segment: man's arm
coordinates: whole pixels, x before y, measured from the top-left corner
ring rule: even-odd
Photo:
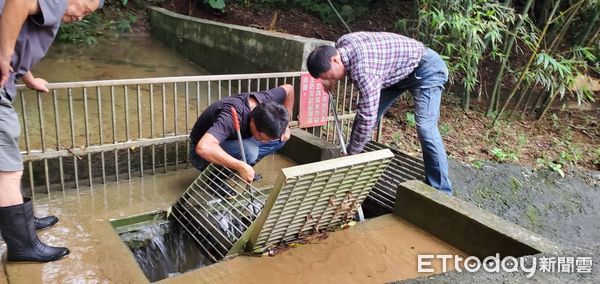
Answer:
[[[21,78],[23,82],[28,88],[41,92],[45,92],[45,93],[49,92],[48,87],[47,89],[46,84],[48,84],[48,82],[42,78],[35,78],[32,73],[29,71],[24,75]]]
[[[376,76],[363,75],[359,78],[357,85],[361,94],[360,100],[357,107],[357,113],[354,120],[351,136],[347,148],[348,154],[356,154],[361,152],[368,141],[370,140],[372,131],[375,127],[377,122],[377,116],[379,105],[381,86],[382,84],[380,79]]]
[[[254,178],[255,171],[251,166],[233,157],[223,150],[220,146],[219,140],[209,133],[205,133],[195,147],[196,154],[206,160],[206,161],[232,169],[238,172],[242,178],[244,178],[247,182],[251,182]]]
[[[288,84],[280,86],[285,89],[286,93],[285,100],[284,98],[283,104],[287,110],[290,117],[291,117],[293,110],[295,97],[294,92],[294,87],[291,85]]]
[[[16,41],[23,24],[29,15],[39,14],[39,6],[37,0],[6,0],[0,21],[0,86],[4,86],[12,69],[10,65]]]

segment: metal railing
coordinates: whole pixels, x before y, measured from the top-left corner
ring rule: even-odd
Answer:
[[[142,176],[146,173],[154,174],[158,171],[176,170],[189,167],[187,159],[190,148],[188,135],[200,113],[210,104],[224,97],[241,93],[268,89],[283,84],[295,85],[297,95],[301,72],[277,73],[193,76],[58,83],[48,84],[49,94],[39,93],[18,85],[19,96],[13,103],[20,116],[22,134],[20,144],[25,165],[24,182],[34,196],[36,191],[49,193],[53,189],[79,188],[83,185],[92,187],[94,183],[105,183],[109,180],[130,179],[134,176]],[[358,99],[358,91],[347,81],[339,83],[334,93],[344,136],[348,139],[351,130],[354,106]],[[331,111],[328,124],[321,127],[306,129],[316,135],[334,144],[338,143]],[[290,125],[297,128],[298,122],[292,119]],[[296,118],[296,112],[291,117]]]

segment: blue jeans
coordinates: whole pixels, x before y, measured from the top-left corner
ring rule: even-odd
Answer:
[[[418,66],[408,77],[393,85],[381,91],[378,113],[379,120],[383,115],[404,92],[408,90],[412,93],[415,105],[415,115],[417,132],[422,149],[425,169],[426,183],[433,187],[446,193],[452,196],[452,188],[448,173],[448,165],[446,153],[438,127],[438,123],[440,112],[441,96],[448,78],[448,70],[445,63],[435,51],[427,48]]]
[[[280,149],[286,143],[278,140],[266,143],[263,143],[258,141],[252,137],[242,140],[247,163],[252,166],[257,163],[264,157],[273,153]],[[226,140],[220,144],[224,151],[233,157],[239,160],[242,160],[241,150],[240,149],[238,139],[233,140]],[[192,165],[200,171],[204,170],[210,163],[195,153],[195,145],[191,144],[189,157]]]

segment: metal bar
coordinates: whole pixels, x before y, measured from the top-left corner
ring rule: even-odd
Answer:
[[[189,86],[188,82],[185,82],[185,111],[184,109],[185,115],[185,133],[189,133],[190,131],[188,116],[189,116]],[[185,143],[186,150],[185,154],[186,158],[189,155],[190,151],[190,143]],[[190,162],[189,164],[189,159],[186,159],[186,168],[189,168]]]
[[[20,92],[21,104],[21,110],[23,121],[23,132],[25,137],[26,153],[30,152],[29,130],[28,123],[26,113],[26,106],[24,96],[24,92],[22,91]],[[34,185],[35,187],[34,181],[32,164],[30,162],[28,163],[29,177],[30,189],[32,196],[33,198],[34,196]]]
[[[56,142],[56,151],[60,151],[61,146],[60,135],[60,131],[58,116],[58,112],[57,95],[56,90],[52,90],[53,103],[53,107],[55,120]],[[61,186],[62,191],[65,192],[64,175],[63,162],[62,158],[63,157],[59,158],[59,171]]]
[[[63,150],[41,152],[43,151],[33,152],[33,151],[29,154],[23,154],[23,161],[33,161],[63,157],[69,157],[75,155],[79,156],[88,154],[99,153],[106,151],[115,151],[135,147],[141,147],[157,145],[161,145],[168,143],[182,142],[187,141],[188,137],[187,135],[180,135],[178,136],[174,136],[162,138],[147,139],[125,142],[116,142],[112,144],[95,145],[85,148],[75,148]]]
[[[196,117],[197,119],[200,115],[200,82],[196,82]]]
[[[47,147],[45,139],[45,129],[43,111],[41,94],[38,92],[36,92],[37,98],[37,102],[39,118],[41,144],[42,146],[42,151],[45,152],[47,148]],[[45,159],[43,160],[44,164],[44,173],[46,190],[48,195],[50,195],[50,183],[49,176],[48,161]]]
[[[189,76],[165,77],[133,79],[111,80],[84,81],[78,82],[54,83],[50,83],[46,85],[49,89],[61,89],[105,86],[112,87],[119,86],[140,84],[177,83],[189,81],[198,81],[205,82],[221,80],[240,80],[249,78],[254,79],[276,78],[295,77],[301,76],[302,72],[279,72],[275,73],[238,74],[216,75]],[[17,85],[18,90],[23,90],[28,89],[24,84]]]
[[[231,80],[228,80],[228,97],[232,97],[231,96],[232,85]]]
[[[221,80],[218,80],[218,97],[220,101],[222,98],[221,84]]]
[[[124,99],[125,127],[125,133],[126,141],[130,141],[130,131],[129,110],[128,88],[126,84],[124,87],[123,85],[124,95]],[[131,180],[131,150],[129,147],[127,150],[127,166],[128,180]]]
[[[182,220],[181,221],[177,215],[178,214],[173,214],[173,216],[176,220],[176,221],[182,225],[182,226],[196,242],[199,246],[200,245],[203,250],[214,262],[218,262],[220,259],[212,255],[208,249],[203,245],[201,241],[197,239],[195,232],[193,232],[184,224],[189,224],[190,222]],[[178,212],[180,210],[177,208],[175,206],[173,210]],[[183,214],[181,218],[185,218],[186,219]],[[206,240],[206,237],[203,238]]]
[[[151,139],[155,139],[154,126],[154,116],[155,118],[154,111],[154,88],[153,84],[150,84],[150,121]],[[152,145],[152,174],[155,175],[156,173],[156,169],[155,164],[156,166],[155,155],[155,145]]]
[[[178,130],[177,126],[178,122],[177,120],[178,116],[178,104],[177,95],[178,91],[177,87],[177,83],[173,83],[173,91],[174,103],[173,101],[174,109],[174,132],[176,136],[178,134]],[[179,160],[179,149],[178,144],[179,143],[175,142],[175,170],[179,169],[178,168]]]
[[[161,91],[162,99],[162,124],[163,128],[162,137],[166,137],[166,85],[163,83],[161,88],[162,92]],[[163,144],[163,172],[166,173],[167,171],[167,143]]]
[[[87,88],[83,88],[83,92],[84,112],[84,124],[85,140],[85,144],[86,148],[90,146],[89,127],[88,109],[87,94]],[[88,174],[89,186],[92,187],[93,179],[91,156],[90,152],[87,154],[88,170]]]
[[[102,105],[101,87],[96,87],[97,101],[98,112],[99,132],[99,139],[100,145],[104,144],[103,124]],[[101,157],[102,177],[102,183],[106,185],[106,173],[105,152],[103,151],[101,152],[100,153]]]
[[[113,144],[116,144],[117,139],[116,136],[116,125],[115,104],[115,91],[114,86],[110,86],[111,98],[111,113]],[[117,150],[113,150],[114,157],[115,175],[115,181],[119,182],[119,175],[118,158],[118,154]]]
[[[142,108],[141,101],[141,91],[139,83],[138,85],[137,83],[136,88],[137,105],[138,115],[138,139],[142,139],[143,137],[142,119],[141,108]],[[143,147],[139,148],[140,155],[139,159],[140,165],[140,177],[144,177],[144,168],[143,151]]]
[[[75,148],[75,139],[74,120],[73,116],[74,112],[73,110],[72,95],[72,89],[68,87],[67,92],[68,92],[69,112],[70,125],[71,133],[71,149]],[[78,167],[77,156],[73,156],[74,173],[75,179],[75,185],[77,190],[79,191],[79,186]]]

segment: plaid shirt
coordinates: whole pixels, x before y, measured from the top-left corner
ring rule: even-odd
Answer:
[[[377,32],[357,32],[344,35],[335,44],[344,65],[346,73],[358,88],[361,94],[356,111],[351,137],[347,149],[349,154],[360,153],[370,139],[371,133],[377,122],[377,116],[379,104],[380,90],[388,87],[407,77],[417,66],[426,47],[419,41],[393,33]]]

